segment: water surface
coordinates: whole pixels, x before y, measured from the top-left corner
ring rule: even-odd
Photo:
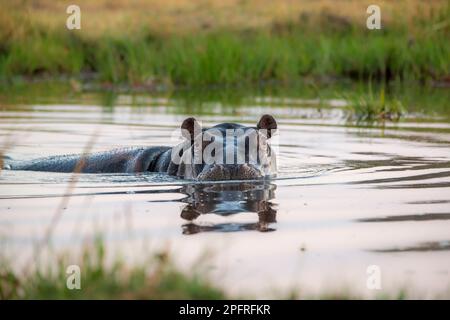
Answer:
[[[135,175],[119,174],[92,174],[78,175],[40,172],[2,171],[0,178],[0,230],[2,253],[13,258],[18,267],[29,261],[31,252],[46,235],[49,225],[54,224],[51,235],[53,249],[78,250],[80,245],[99,233],[103,235],[110,253],[120,253],[131,264],[142,259],[155,249],[169,248],[180,267],[188,271],[198,259],[203,259],[212,279],[233,294],[249,294],[257,298],[272,297],[292,289],[311,295],[347,291],[369,297],[384,294],[395,295],[402,288],[419,297],[448,296],[450,287],[450,132],[448,92],[441,91],[418,95],[416,101],[411,100],[410,113],[401,122],[363,126],[345,121],[345,101],[335,94],[342,88],[326,88],[330,95],[313,92],[255,92],[239,98],[217,95],[204,99],[188,96],[169,96],[161,94],[85,93],[62,95],[25,88],[21,93],[1,94],[0,137],[5,154],[16,160],[59,154],[79,153],[85,150],[99,151],[125,146],[174,145],[177,141],[173,134],[185,117],[193,115],[206,126],[226,121],[254,125],[263,113],[271,113],[278,121],[278,176],[275,180],[255,183],[241,181],[228,183],[200,184],[152,173]],[[373,291],[366,288],[369,265],[379,265],[382,276],[382,289]]]

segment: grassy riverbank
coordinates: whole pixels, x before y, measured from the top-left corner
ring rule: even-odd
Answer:
[[[380,2],[383,29],[370,31],[365,27],[367,3],[350,1],[335,9],[330,1],[321,0],[314,4],[305,2],[300,5],[280,1],[277,5],[268,3],[264,12],[255,1],[243,1],[221,6],[217,0],[204,1],[202,6],[193,6],[182,0],[172,1],[166,6],[157,1],[149,3],[139,1],[131,8],[124,2],[80,1],[82,16],[82,30],[69,30],[65,29],[66,3],[46,0],[14,3],[2,0],[2,10],[0,22],[0,75],[3,81],[10,82],[17,76],[24,76],[32,79],[45,76],[92,79],[107,83],[126,83],[151,89],[160,86],[192,86],[246,84],[274,81],[289,83],[305,77],[347,77],[359,79],[375,78],[428,81],[441,81],[450,75],[450,44],[448,40],[450,27],[450,7],[447,1],[436,1],[430,6],[417,1]]]

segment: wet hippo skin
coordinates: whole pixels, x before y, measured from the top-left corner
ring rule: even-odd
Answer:
[[[201,128],[200,124],[193,118],[187,118],[181,125],[184,141],[175,147],[161,146],[124,148],[84,155],[60,155],[24,161],[7,161],[4,169],[19,170],[57,172],[104,173],[124,173],[159,172],[188,179],[211,180],[250,179],[268,176],[274,174],[276,164],[275,155],[267,145],[258,156],[258,160],[250,163],[247,158],[249,151],[236,142],[225,142],[225,131],[238,129],[245,131],[253,130],[257,132],[257,144],[262,144],[265,140],[270,139],[272,130],[276,130],[277,126],[275,119],[269,115],[263,115],[255,127],[248,127],[233,123],[222,123],[210,128]],[[202,150],[207,147],[208,142],[202,141],[203,135],[210,135],[212,141],[222,142],[223,153],[230,152],[245,154],[246,163],[234,164],[224,164],[220,162],[194,163],[193,158],[194,150]],[[174,163],[173,152],[177,152],[180,160]]]
[[[67,155],[53,156],[20,162],[11,163],[10,168],[14,170],[43,171],[52,172],[71,172],[94,173],[134,173],[146,171],[151,171],[156,165],[162,154],[167,151],[170,151],[170,147],[138,147],[134,148],[127,148],[115,149],[104,152],[98,152],[85,155]]]

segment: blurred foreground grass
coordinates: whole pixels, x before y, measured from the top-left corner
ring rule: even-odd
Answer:
[[[223,291],[210,283],[205,275],[200,274],[202,268],[194,269],[189,275],[178,270],[171,262],[166,252],[159,253],[150,258],[147,265],[138,265],[131,268],[127,267],[123,261],[117,259],[112,263],[106,262],[104,243],[99,239],[91,246],[86,246],[76,265],[80,267],[81,280],[80,278],[81,289],[68,290],[66,283],[69,276],[66,272],[67,267],[75,264],[66,255],[57,255],[55,264],[49,263],[31,270],[26,270],[25,274],[21,274],[13,269],[5,259],[0,266],[0,299],[222,299],[226,297]]]
[[[0,300],[9,299],[154,299],[206,299],[208,300],[253,298],[248,296],[230,296],[218,285],[209,280],[207,269],[199,261],[190,268],[189,272],[181,271],[173,263],[168,251],[162,251],[150,257],[145,264],[129,266],[123,259],[108,260],[104,243],[101,238],[97,238],[91,245],[85,245],[81,255],[75,260],[67,254],[53,254],[44,264],[37,261],[21,272],[13,268],[10,260],[2,259],[0,265]],[[364,297],[353,292],[344,286],[340,289],[330,289],[314,295],[302,293],[298,288],[282,291],[272,288],[272,299],[311,299],[342,300],[371,298],[387,300],[420,299],[425,298],[416,294],[412,295],[405,287],[391,293],[382,293],[369,297]],[[80,269],[80,289],[68,289],[67,283],[74,283],[69,276],[74,274],[72,268],[69,272],[67,267],[77,265]],[[446,299],[448,292],[436,295],[436,299]]]
[[[0,77],[9,84],[18,75],[32,77],[57,76],[91,78],[106,83],[125,83],[153,88],[157,86],[201,86],[214,84],[223,85],[275,81],[289,83],[303,77],[347,77],[359,79],[372,78],[429,81],[446,81],[450,73],[450,6],[448,1],[380,1],[383,30],[368,30],[365,26],[369,1],[343,1],[338,4],[329,0],[311,1],[279,1],[233,0],[225,2],[217,0],[196,1],[178,0],[164,1],[160,0],[127,2],[122,0],[108,1],[78,1],[82,14],[82,29],[69,31],[65,26],[67,15],[64,10],[72,1],[28,0],[17,2],[0,0],[2,10],[0,14]]]

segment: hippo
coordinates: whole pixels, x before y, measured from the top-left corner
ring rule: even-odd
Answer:
[[[179,200],[186,204],[182,209],[180,217],[188,222],[182,225],[182,234],[189,235],[204,232],[231,232],[253,230],[261,232],[275,231],[271,224],[276,222],[276,205],[272,201],[275,197],[276,185],[268,181],[257,181],[245,182],[241,181],[223,183],[217,182],[213,184],[188,184],[183,186],[180,191],[188,197]],[[257,213],[257,221],[253,222],[222,222],[214,224],[204,224],[195,222],[200,216],[212,214],[223,216],[229,216],[244,213]]]
[[[267,142],[277,130],[277,123],[272,116],[267,114],[262,116],[255,127],[250,127],[235,123],[221,123],[209,128],[203,128],[195,118],[191,117],[184,120],[181,126],[183,141],[173,147],[165,146],[137,147],[114,149],[109,151],[86,154],[52,156],[24,161],[8,161],[4,169],[17,170],[58,172],[95,173],[131,173],[154,172],[163,173],[185,179],[202,180],[246,180],[276,176],[276,154]]]

